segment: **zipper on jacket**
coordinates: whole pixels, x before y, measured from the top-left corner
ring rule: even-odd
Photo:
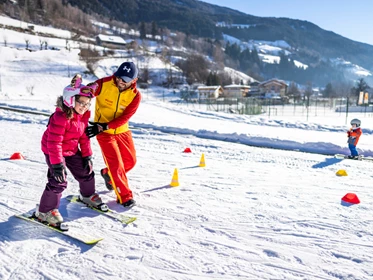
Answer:
[[[118,111],[119,102],[121,93],[119,92],[117,100],[116,109],[114,113],[114,119],[115,119],[117,111]],[[114,134],[116,134],[116,130],[118,129],[114,129]]]

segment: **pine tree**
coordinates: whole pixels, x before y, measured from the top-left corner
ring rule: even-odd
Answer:
[[[140,39],[145,39],[146,37],[146,27],[144,22],[142,22],[141,21],[139,30],[140,34]]]
[[[211,71],[210,72],[207,78],[206,83],[207,86],[210,86],[214,83],[212,82],[213,76],[212,78],[213,75]]]
[[[155,38],[158,33],[158,29],[157,25],[155,21],[152,21],[152,28],[151,33],[154,40]]]
[[[365,92],[366,90],[370,88],[370,86],[368,85],[364,79],[365,78],[360,78],[356,83],[356,88],[355,86],[352,90],[356,97],[356,104],[358,104],[359,100],[360,92]]]
[[[299,97],[299,93],[300,93],[297,85],[295,84],[297,83],[291,82],[287,90],[286,95],[290,98],[288,99],[293,98],[294,104]]]
[[[328,83],[325,87],[324,91],[323,92],[325,97],[331,98],[334,97],[335,93],[335,92],[331,83]]]

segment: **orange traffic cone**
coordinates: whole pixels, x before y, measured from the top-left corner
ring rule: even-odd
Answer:
[[[25,159],[21,153],[19,152],[17,152],[13,154],[10,158],[10,160],[23,160]]]
[[[347,193],[342,199],[342,201],[347,202],[353,204],[359,204],[360,202],[360,201],[356,194],[352,193]]]
[[[205,158],[203,152],[200,160],[199,167],[205,167]]]
[[[172,179],[170,185],[171,187],[175,187],[179,186],[178,176],[178,172],[177,168],[175,168]]]

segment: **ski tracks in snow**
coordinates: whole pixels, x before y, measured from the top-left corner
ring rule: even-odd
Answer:
[[[104,240],[93,247],[79,244],[57,234],[14,220],[11,215],[33,208],[38,201],[45,185],[46,166],[39,148],[39,141],[30,140],[30,146],[6,147],[6,154],[20,149],[28,156],[26,161],[10,162],[6,160],[0,160],[0,234],[2,238],[0,242],[0,279],[66,279],[64,275],[72,279],[327,279],[368,279],[373,277],[371,215],[373,208],[369,202],[373,199],[369,186],[371,181],[371,163],[344,161],[329,162],[326,156],[294,152],[249,147],[244,145],[177,135],[148,132],[134,135],[138,157],[138,165],[127,175],[138,205],[127,211],[115,203],[115,194],[106,190],[101,176],[97,176],[97,189],[102,197],[114,210],[138,217],[136,221],[127,226],[112,220],[83,207],[62,201],[60,209],[67,221],[85,231],[103,236]],[[341,205],[341,198],[348,192],[356,192],[363,203],[349,207]],[[20,137],[40,140],[40,125],[32,124],[30,130],[18,130]],[[93,140],[94,166],[97,175],[103,164],[98,144]],[[79,191],[76,183],[69,175],[69,186],[63,195],[75,194]],[[169,187],[174,169],[178,169],[180,187]],[[339,169],[347,169],[348,177],[337,177],[334,173]],[[206,168],[198,167],[202,152],[205,156]],[[193,151],[189,154],[181,153],[187,145]],[[11,136],[5,134],[4,141],[11,142]],[[328,162],[318,169],[313,166]],[[9,122],[2,122],[8,131]]]

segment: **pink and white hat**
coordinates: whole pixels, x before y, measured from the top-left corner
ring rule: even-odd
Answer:
[[[72,108],[75,106],[75,97],[76,95],[85,96],[92,98],[94,97],[93,93],[96,89],[97,85],[95,83],[91,86],[86,86],[82,84],[81,85],[82,80],[80,75],[76,75],[73,79],[72,83],[64,88],[63,93],[63,101],[66,106]]]

